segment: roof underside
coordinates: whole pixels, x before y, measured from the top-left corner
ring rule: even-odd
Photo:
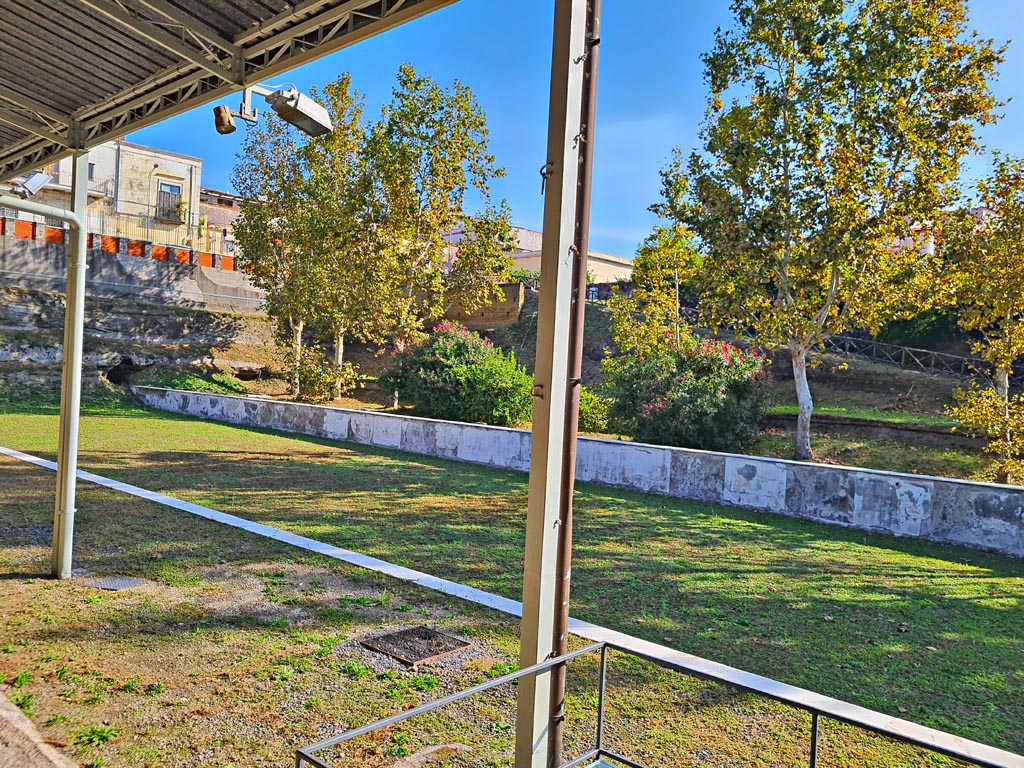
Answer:
[[[265,0],[0,0],[0,182],[80,149],[86,149],[242,89],[446,5],[453,0]]]

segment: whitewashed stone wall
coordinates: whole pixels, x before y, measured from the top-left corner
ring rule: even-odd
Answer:
[[[934,540],[1024,556],[1024,488],[755,457],[587,438],[579,441],[577,480],[688,499],[725,504],[863,529]],[[531,436],[528,431],[258,399],[139,387],[132,390],[149,407],[233,424],[263,427],[522,471],[529,470]]]

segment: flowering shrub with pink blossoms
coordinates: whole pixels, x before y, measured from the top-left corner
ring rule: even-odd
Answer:
[[[642,355],[631,355],[607,361],[605,392],[615,400],[609,415],[612,428],[641,442],[718,451],[735,451],[756,437],[760,422],[769,404],[768,385],[770,375],[767,357],[720,341],[705,340],[673,348],[662,347]]]

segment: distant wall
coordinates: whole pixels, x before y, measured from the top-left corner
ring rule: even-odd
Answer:
[[[170,304],[219,311],[257,313],[261,311],[261,292],[253,288],[243,273],[219,268],[218,259],[227,258],[181,249],[168,255],[168,249],[141,243],[145,248],[129,249],[136,241],[102,238],[116,242],[113,251],[103,249],[100,236],[92,236],[96,246],[87,251],[86,291],[88,295],[112,298],[140,299],[149,303]],[[64,242],[64,230],[29,221],[2,219],[3,226],[0,230],[0,285],[63,292],[66,287],[68,247]],[[47,230],[60,233],[61,239],[47,238]],[[16,222],[25,231],[15,234]],[[208,264],[202,264],[201,256],[209,257]]]
[[[465,312],[461,306],[457,303],[443,316],[447,319],[457,321],[474,330],[483,330],[502,327],[514,324],[518,321],[525,298],[525,289],[522,283],[504,283],[500,285],[504,297],[489,305],[481,308],[470,314]]]
[[[993,485],[945,479],[587,438],[579,440],[577,480],[682,498],[731,505],[856,528],[922,538],[1024,556],[1024,488]],[[529,470],[531,435],[526,431],[284,402],[136,387],[134,391],[149,407],[229,423],[270,428],[523,471]]]

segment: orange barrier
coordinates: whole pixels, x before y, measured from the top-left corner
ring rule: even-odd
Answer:
[[[167,246],[157,245],[152,246],[152,258],[156,260],[167,261],[169,257]]]
[[[212,253],[199,252],[198,256],[199,260],[198,262],[200,266],[205,267],[214,267],[214,257]]]
[[[225,271],[235,271],[236,267],[235,258],[231,256],[223,256],[221,260],[221,269]]]
[[[58,227],[46,226],[45,231],[45,242],[50,243],[63,244],[65,241],[65,229]]]
[[[170,250],[175,250],[177,263],[184,264],[189,264],[191,261],[191,253],[188,249],[168,249],[170,253]]]
[[[143,257],[145,254],[145,242],[137,240],[129,240],[127,246],[127,252],[129,256],[138,257]]]
[[[101,241],[101,250],[110,253],[119,253],[119,238],[110,236],[103,235]]]
[[[18,219],[14,223],[14,234],[16,238],[33,240],[35,236],[35,223],[31,221]]]

